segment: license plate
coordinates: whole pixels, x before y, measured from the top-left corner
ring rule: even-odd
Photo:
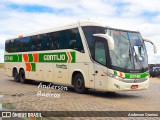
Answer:
[[[138,85],[133,85],[132,84],[131,89],[137,89],[138,87]]]

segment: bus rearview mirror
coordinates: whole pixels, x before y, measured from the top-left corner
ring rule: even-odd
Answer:
[[[154,53],[157,53],[157,48],[155,42],[147,39],[143,39],[143,41],[151,43],[153,45]]]
[[[106,41],[107,39],[109,50],[115,51],[114,50],[114,41],[112,37],[107,34],[93,34],[93,36],[102,37],[100,38],[105,38]]]

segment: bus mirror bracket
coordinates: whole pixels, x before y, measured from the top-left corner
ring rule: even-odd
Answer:
[[[108,44],[109,50],[114,51],[114,41],[112,37],[107,34],[93,34],[93,36],[102,37],[100,38],[105,38],[107,40]]]
[[[157,48],[155,42],[147,39],[143,39],[143,41],[151,43],[153,45],[154,53],[157,53]]]

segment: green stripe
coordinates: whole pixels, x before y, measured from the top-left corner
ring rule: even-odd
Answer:
[[[7,62],[22,62],[22,55],[21,54],[17,55],[19,54],[14,54],[10,55],[5,55],[4,57],[4,61]]]
[[[68,59],[67,53],[65,52],[59,52],[55,53],[40,53],[39,56],[39,62],[48,62],[63,63],[67,63]],[[74,55],[76,55],[75,52],[70,52],[70,53],[72,57],[72,61],[70,62],[75,63],[76,59],[75,61],[76,57],[75,59],[76,56]]]
[[[148,74],[150,73],[146,72],[142,74],[141,73],[141,78],[145,78],[146,77],[150,75]]]
[[[18,54],[19,62],[22,62],[22,54]]]
[[[117,75],[118,74],[117,71],[114,70],[114,75]]]
[[[76,57],[76,52],[70,52],[72,59],[71,63],[75,63],[76,61],[75,57],[76,59],[75,55]]]
[[[29,62],[33,62],[33,55],[32,54],[28,54],[29,60]]]
[[[35,63],[31,63],[32,69],[32,71],[36,71],[36,64]]]
[[[130,74],[132,73],[123,73],[125,74],[125,78],[129,79],[133,79],[144,78],[148,76],[150,74],[148,72],[144,72],[144,73]],[[114,70],[114,75],[118,75],[118,72]]]
[[[68,59],[67,53],[65,52],[56,52],[54,53],[39,53],[39,62],[48,62],[63,63],[67,63]],[[22,54],[13,54],[11,55],[5,55],[4,57],[4,61],[7,62],[22,62]],[[72,59],[71,63],[75,63],[76,61],[76,52],[70,52]],[[33,58],[34,59],[32,54],[28,54],[29,60],[28,62],[33,62]]]
[[[137,74],[127,74],[126,72],[125,77],[126,78],[134,79],[139,78],[144,78],[148,76],[150,74],[146,72],[145,73]]]

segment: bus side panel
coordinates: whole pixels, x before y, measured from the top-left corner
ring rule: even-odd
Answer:
[[[54,83],[67,84],[69,84],[70,83],[68,77],[68,72],[69,68],[68,67],[68,63],[55,63],[54,66]]]
[[[100,90],[102,90],[107,91],[108,89],[108,78],[107,74],[108,70],[107,68],[97,63],[94,64],[95,71],[97,71],[97,74],[95,74],[95,89]]]
[[[6,62],[5,65],[5,75],[10,76],[11,78],[12,74],[13,64],[9,62]]]
[[[89,65],[89,77],[88,75],[89,79],[89,88],[95,89],[95,73],[94,66],[93,62],[90,62]]]
[[[40,70],[39,68],[39,71],[36,72],[39,72],[40,75],[40,72],[42,76],[43,73],[43,76],[40,77],[43,77],[43,81],[49,82],[53,82],[54,80],[54,63],[43,63],[43,70],[42,74]]]
[[[31,70],[30,71],[26,71],[26,79],[37,80],[38,81],[42,81],[42,63],[35,63],[35,65],[31,65]]]

